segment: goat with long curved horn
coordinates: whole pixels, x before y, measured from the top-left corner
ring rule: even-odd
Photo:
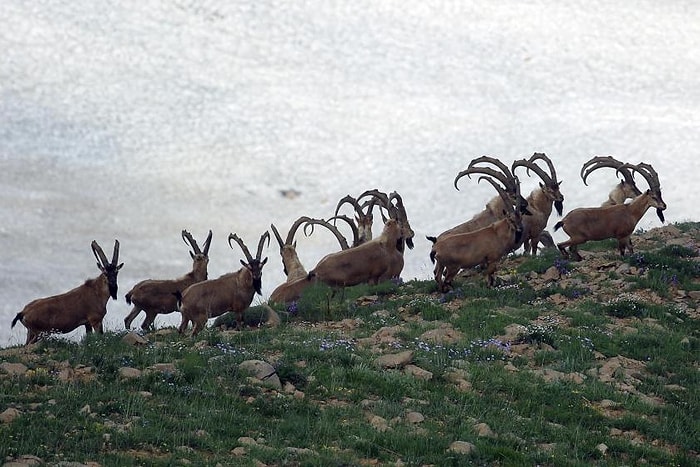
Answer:
[[[554,206],[560,216],[562,214],[564,198],[560,191],[560,183],[557,179],[556,174],[552,161],[543,153],[536,153],[529,159],[516,160],[512,165],[513,174],[518,167],[526,168],[528,173],[531,169],[542,181],[537,188],[533,190],[527,198],[530,215],[522,218],[523,228],[522,242],[525,254],[537,254],[537,248]],[[547,173],[534,162],[541,159],[548,165],[550,173]],[[521,246],[516,244],[515,248]]]
[[[569,239],[557,245],[563,257],[567,258],[571,257],[575,260],[581,260],[582,256],[578,252],[578,246],[588,241],[593,241],[617,238],[619,251],[622,257],[626,253],[633,254],[633,249],[631,237],[640,219],[650,207],[656,207],[659,218],[663,221],[662,211],[666,209],[666,205],[662,198],[658,176],[654,170],[647,164],[643,163],[638,165],[628,164],[622,164],[621,169],[629,169],[637,172],[645,178],[649,184],[649,189],[626,204],[588,208],[578,208],[571,211],[559,222],[555,226],[555,230],[562,228],[568,235]]]

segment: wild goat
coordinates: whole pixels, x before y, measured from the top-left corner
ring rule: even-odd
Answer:
[[[117,281],[117,276],[124,263],[117,264],[119,252],[119,242],[115,239],[112,261],[108,262],[102,249],[93,239],[91,246],[94,255],[97,260],[97,265],[101,273],[98,277],[86,280],[83,284],[63,294],[35,300],[26,305],[23,310],[16,315],[11,324],[12,328],[19,320],[27,329],[26,345],[34,343],[45,334],[56,333],[68,333],[81,326],[85,326],[86,333],[96,332],[103,333],[103,319],[107,312],[106,305],[110,296],[116,301],[118,288]]]
[[[585,185],[587,185],[587,177],[595,170],[606,167],[615,169],[617,173],[621,174],[624,178],[610,192],[607,200],[602,203],[601,206],[610,206],[618,204],[624,204],[627,199],[632,199],[642,194],[635,182],[632,171],[622,162],[617,160],[610,156],[596,156],[584,163],[581,169],[580,175]]]
[[[267,239],[269,245],[269,232],[266,231],[260,238],[255,259],[251,256],[249,251],[243,242],[235,233],[231,233],[228,239],[229,245],[232,249],[231,240],[235,240],[241,248],[248,262],[241,260],[242,268],[235,272],[225,274],[216,279],[196,283],[188,287],[182,292],[176,292],[178,304],[178,310],[182,315],[182,319],[178,333],[183,334],[187,328],[190,321],[193,323],[192,336],[196,336],[204,327],[208,318],[216,317],[228,311],[236,312],[238,328],[242,327],[244,311],[249,307],[255,293],[261,294],[261,284],[262,269],[267,261],[267,257],[261,261],[262,248]]]
[[[401,224],[395,219],[388,219],[385,224],[381,235],[358,246],[327,255],[321,259],[314,269],[309,272],[308,281],[317,280],[334,287],[342,287],[356,285],[362,283],[374,284],[391,279],[396,270],[403,268],[403,255],[399,248],[403,241]]]
[[[451,235],[473,231],[487,226],[504,217],[504,212],[508,211],[516,202],[515,194],[517,185],[516,180],[510,169],[498,159],[487,156],[482,156],[472,160],[467,169],[459,172],[454,181],[455,188],[459,190],[457,183],[459,179],[466,175],[469,177],[473,174],[480,174],[489,176],[500,181],[505,189],[506,199],[499,195],[490,200],[482,211],[476,214],[469,220],[443,232],[436,237],[430,236],[425,237],[433,243],[437,240]],[[528,202],[520,196],[520,204],[522,212],[527,214]],[[498,168],[500,172],[490,167],[477,166],[481,163],[492,164]]]
[[[356,243],[359,244],[364,243],[372,239],[372,232],[373,216],[372,212],[375,204],[374,202],[367,202],[364,206],[360,204],[360,198],[354,198],[348,194],[338,202],[334,215],[331,219],[337,218],[341,207],[345,204],[351,204],[355,211],[356,228],[358,233]],[[362,210],[366,207],[366,211]]]
[[[557,245],[564,259],[573,256],[573,260],[581,260],[582,256],[578,252],[578,245],[591,241],[613,238],[618,239],[618,249],[623,257],[626,250],[631,254],[633,253],[631,235],[640,219],[650,207],[655,207],[660,220],[664,222],[663,212],[666,208],[666,203],[662,199],[658,175],[649,164],[641,163],[636,165],[624,164],[621,169],[630,169],[639,173],[646,179],[650,187],[646,192],[635,198],[629,203],[589,208],[577,208],[570,212],[559,222],[555,226],[555,230],[562,228],[569,235],[570,239]]]
[[[524,160],[515,161],[511,168],[514,174],[517,167],[526,167],[528,174],[531,169],[539,176],[543,183],[539,183],[539,188],[534,189],[527,198],[530,215],[522,217],[523,231],[521,240],[525,254],[536,255],[538,244],[542,239],[544,230],[546,228],[553,205],[560,217],[562,214],[564,197],[560,191],[561,182],[557,180],[556,172],[552,162],[544,153],[534,153],[529,160]],[[535,162],[542,159],[548,166],[550,174],[546,174]],[[514,249],[518,248],[521,244],[517,244]]]
[[[304,224],[305,232],[308,226],[313,227],[313,225],[321,225],[329,229],[339,241],[342,251],[349,248],[347,241],[338,230],[335,226],[324,220],[302,216],[294,222],[288,233],[286,240],[283,242],[281,237],[275,226],[271,225],[273,232],[277,238],[284,267],[284,271],[287,276],[287,280],[275,288],[269,298],[268,302],[281,303],[290,303],[298,299],[305,288],[310,284],[307,278],[308,274],[302,264],[296,252],[296,243],[293,239],[296,232],[300,225]]]
[[[191,247],[190,255],[192,259],[192,270],[183,276],[176,279],[166,280],[158,280],[150,279],[139,282],[125,295],[127,304],[133,304],[132,310],[124,320],[125,328],[129,329],[132,322],[142,310],[146,312],[146,317],[141,325],[142,330],[150,329],[153,325],[155,319],[158,314],[168,314],[177,311],[177,301],[175,295],[176,291],[182,291],[193,284],[207,279],[208,253],[213,232],[210,230],[201,250],[189,232],[182,230],[183,241]]]
[[[385,219],[383,230],[380,236],[362,244],[342,251],[326,255],[308,275],[308,279],[321,281],[333,287],[340,287],[356,285],[362,283],[374,284],[400,276],[404,263],[403,254],[406,244],[412,249],[414,233],[409,224],[401,196],[393,191],[389,196],[375,189],[364,192],[358,199],[368,196],[374,198],[379,206],[387,211],[389,219]]]
[[[500,259],[513,249],[513,245],[518,243],[523,232],[520,201],[516,201],[516,206],[511,205],[511,197],[491,178],[482,175],[479,180],[484,179],[490,182],[496,189],[503,200],[505,208],[505,217],[475,231],[447,236],[438,239],[431,248],[430,257],[431,261],[435,264],[434,275],[439,291],[446,292],[451,288],[453,279],[460,270],[480,266],[484,269],[487,284],[492,287],[494,283],[494,274]],[[519,195],[519,188],[516,188],[517,200],[521,199]]]

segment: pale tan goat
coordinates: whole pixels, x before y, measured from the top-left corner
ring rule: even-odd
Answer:
[[[543,182],[529,194],[527,198],[529,215],[522,216],[523,232],[520,242],[514,246],[516,250],[522,244],[525,254],[536,255],[538,246],[541,240],[554,206],[561,217],[564,197],[560,191],[561,182],[557,180],[557,175],[552,161],[543,153],[535,153],[527,160],[523,159],[514,162],[511,167],[513,174],[518,167],[526,168],[529,174],[530,169],[537,174]],[[535,163],[540,159],[548,165],[549,175]]]
[[[585,185],[587,185],[587,177],[595,170],[606,167],[615,169],[623,178],[608,194],[608,199],[601,204],[601,206],[610,206],[618,204],[624,204],[627,199],[632,199],[642,194],[641,190],[637,187],[632,172],[626,164],[610,156],[595,156],[582,165],[580,175]]]
[[[167,314],[177,311],[177,302],[175,294],[178,291],[183,291],[192,284],[206,280],[208,276],[207,269],[209,259],[208,253],[213,232],[210,230],[201,250],[189,232],[183,229],[182,234],[183,241],[191,247],[190,255],[192,259],[192,270],[186,274],[176,279],[162,280],[149,279],[137,283],[125,296],[127,304],[133,304],[132,310],[124,320],[125,328],[129,329],[136,316],[142,311],[146,312],[146,317],[141,325],[142,330],[150,329],[153,325],[155,319],[158,314]]]
[[[391,279],[396,270],[403,267],[403,254],[400,250],[400,245],[403,241],[402,228],[398,220],[389,218],[384,225],[381,235],[358,246],[327,255],[308,273],[308,280],[317,280],[333,287],[342,287],[355,285],[363,283],[374,284]]]
[[[118,264],[119,242],[115,239],[112,261],[108,261],[101,247],[93,239],[91,246],[94,255],[97,260],[97,265],[101,273],[98,277],[86,280],[83,284],[63,294],[35,300],[26,305],[23,310],[16,315],[12,322],[11,328],[19,321],[24,325],[27,330],[26,345],[34,343],[44,335],[52,333],[68,333],[81,326],[85,326],[86,333],[96,332],[103,333],[103,319],[107,312],[106,305],[110,296],[116,301],[118,288],[117,281],[117,276],[124,263]]]
[[[623,257],[626,251],[631,254],[633,253],[631,238],[638,222],[650,207],[655,207],[660,220],[664,222],[663,210],[667,207],[662,198],[658,175],[649,164],[641,163],[636,165],[626,164],[621,168],[627,168],[637,172],[647,180],[650,188],[644,193],[633,199],[630,203],[588,208],[578,208],[571,211],[559,222],[555,226],[555,230],[562,228],[571,237],[567,241],[557,244],[563,258],[583,259],[578,252],[578,246],[588,241],[594,241],[612,238],[617,239],[619,252]]]
[[[193,284],[183,291],[176,293],[178,300],[178,310],[182,315],[182,320],[178,330],[180,334],[184,334],[190,321],[193,323],[192,336],[197,335],[205,326],[207,319],[219,316],[229,311],[236,313],[238,327],[242,328],[244,311],[250,306],[255,293],[261,294],[261,283],[262,269],[268,259],[261,260],[262,249],[266,240],[269,246],[269,232],[266,231],[260,238],[255,259],[251,256],[248,249],[240,238],[234,233],[230,233],[228,241],[232,249],[231,240],[237,241],[248,262],[240,261],[243,267],[237,271],[226,274],[214,279]]]
[[[430,257],[431,261],[435,264],[434,275],[439,291],[446,292],[451,288],[453,279],[461,269],[467,269],[479,266],[483,268],[487,283],[491,287],[494,283],[494,275],[500,259],[512,250],[522,234],[521,202],[517,201],[515,206],[509,205],[511,198],[495,181],[485,176],[480,178],[488,181],[496,188],[507,207],[505,217],[477,230],[443,237],[438,239],[431,248]],[[520,189],[516,189],[518,196]]]
[[[298,256],[294,236],[299,227],[303,224],[305,232],[309,226],[313,232],[313,225],[321,225],[327,228],[331,231],[338,241],[342,251],[349,248],[347,241],[338,230],[335,226],[322,219],[318,219],[302,216],[294,222],[289,231],[286,239],[284,243],[275,226],[271,224],[271,227],[280,247],[280,254],[282,258],[283,265],[287,280],[275,288],[271,294],[268,301],[272,303],[290,303],[297,300],[303,291],[310,283],[307,278],[308,274]]]

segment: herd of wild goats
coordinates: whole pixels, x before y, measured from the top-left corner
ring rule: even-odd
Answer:
[[[269,302],[289,304],[299,299],[305,288],[318,281],[339,288],[364,283],[374,284],[399,277],[403,267],[405,245],[412,249],[414,233],[410,226],[401,196],[395,192],[389,194],[369,189],[356,198],[349,195],[340,200],[333,216],[325,220],[301,217],[292,224],[284,241],[275,226],[270,225],[278,243],[287,280],[272,292]],[[430,258],[435,265],[434,275],[439,291],[448,291],[458,271],[481,266],[489,286],[493,285],[495,272],[500,259],[522,245],[526,254],[536,255],[538,244],[553,246],[552,238],[545,230],[553,205],[561,216],[564,200],[553,164],[544,153],[535,153],[531,158],[514,161],[510,168],[497,159],[486,156],[476,158],[454,179],[454,187],[463,176],[477,175],[494,186],[498,195],[489,201],[484,209],[469,220],[434,237],[427,237],[432,243]],[[201,250],[189,232],[182,230],[182,238],[191,248],[192,270],[180,278],[171,280],[145,280],[135,285],[124,297],[133,308],[124,321],[127,329],[142,310],[147,314],[141,328],[150,329],[157,315],[179,311],[182,317],[178,332],[183,335],[191,320],[193,336],[202,330],[208,320],[229,311],[236,312],[239,325],[255,294],[261,294],[261,275],[268,258],[261,259],[263,245],[270,242],[270,234],[266,231],[259,240],[255,258],[235,232],[229,235],[228,242],[235,241],[240,247],[247,261],[240,260],[243,268],[207,281],[208,252],[212,235],[210,230]],[[600,207],[573,209],[554,226],[555,230],[562,228],[570,238],[557,245],[563,257],[581,261],[577,246],[591,240],[617,239],[620,255],[633,252],[630,238],[638,222],[650,207],[655,207],[662,222],[666,205],[662,199],[658,175],[650,165],[623,163],[609,156],[596,156],[584,164],[580,174],[584,183],[593,170],[605,167],[613,168],[622,178]],[[26,344],[34,343],[43,335],[55,332],[67,333],[83,325],[87,332],[103,332],[102,324],[109,296],[117,300],[117,275],[124,263],[118,264],[119,242],[115,240],[112,260],[108,261],[101,247],[94,240],[91,246],[101,272],[99,276],[63,294],[31,301],[13,320],[12,327],[20,320],[28,331]],[[329,229],[339,241],[341,250],[324,256],[311,271],[306,271],[296,253],[295,233],[302,224],[307,235],[312,233],[315,224]],[[519,180],[514,174],[517,169],[535,172],[542,181],[527,198],[521,197]],[[381,235],[372,238],[372,211],[378,207],[385,223]],[[353,232],[352,246],[334,225],[339,219],[348,224]],[[634,171],[647,181],[649,189],[642,193],[635,184]],[[338,213],[345,203],[354,206],[355,219]],[[538,165],[538,160],[547,165],[548,172]]]

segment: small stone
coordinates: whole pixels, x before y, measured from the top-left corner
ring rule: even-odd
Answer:
[[[408,350],[407,351],[399,352],[400,353],[383,355],[375,360],[375,365],[381,368],[399,368],[403,367],[412,361],[414,355],[412,351]]]
[[[118,374],[121,379],[135,379],[141,377],[142,372],[139,370],[135,368],[127,367],[122,367],[118,369]]]
[[[2,423],[9,424],[21,415],[21,411],[17,409],[13,408],[8,408],[0,414],[0,422]]]
[[[417,412],[408,412],[406,416],[406,420],[410,423],[415,424],[422,423],[425,419],[425,418],[421,413]]]
[[[20,376],[25,374],[29,370],[25,365],[21,363],[17,363],[3,362],[0,366],[0,370],[1,370],[10,375],[15,376]]]
[[[136,346],[140,346],[148,344],[150,342],[146,338],[133,331],[129,331],[122,337],[122,341],[129,345]]]
[[[485,423],[478,423],[473,426],[474,430],[479,437],[495,437],[494,433],[489,426]]]
[[[607,445],[603,443],[601,443],[596,446],[596,450],[601,454],[604,456],[608,450],[609,449]]]
[[[471,454],[475,449],[475,445],[471,443],[464,441],[455,441],[449,445],[448,451],[460,454]]]
[[[79,411],[79,414],[84,415],[90,414],[91,412],[91,408],[89,404],[84,405]]]

